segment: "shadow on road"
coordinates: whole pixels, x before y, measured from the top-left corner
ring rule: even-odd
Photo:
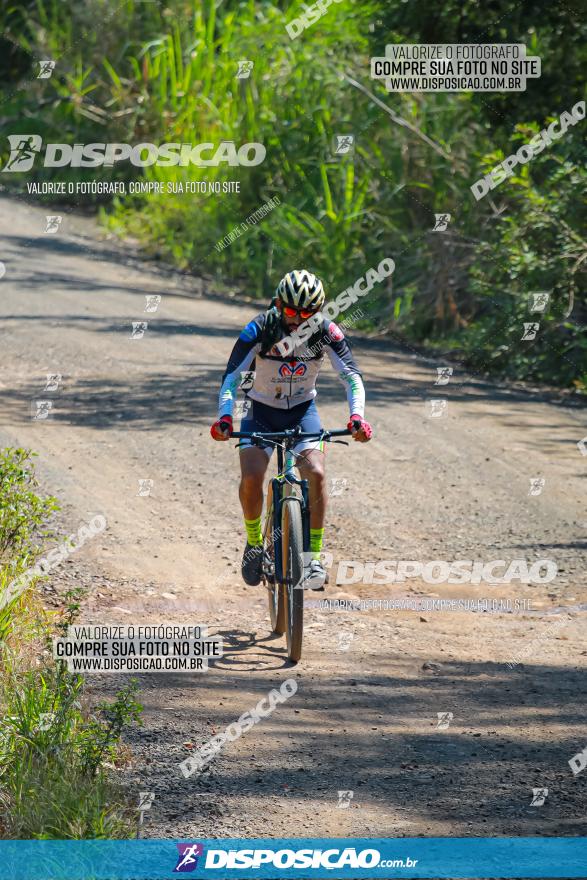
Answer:
[[[193,789],[234,802],[235,816],[243,796],[272,799],[278,794],[308,802],[323,801],[336,809],[337,790],[352,790],[354,808],[381,806],[385,813],[450,823],[455,835],[510,836],[539,833],[568,835],[582,833],[580,779],[574,776],[567,762],[584,744],[571,733],[582,725],[583,672],[576,668],[530,664],[509,671],[505,664],[442,662],[434,675],[416,668],[411,675],[402,674],[400,659],[388,653],[376,657],[378,673],[337,669],[331,678],[298,678],[298,692],[250,732],[243,734],[242,749],[225,746],[204,774],[185,780],[178,774],[172,785],[180,817],[185,816]],[[239,681],[238,666],[231,665],[232,680],[211,668],[206,675],[207,705],[201,707],[205,717],[208,707],[214,706],[214,732],[220,731],[284,680],[284,671],[277,669],[274,681],[246,666]],[[177,768],[169,766],[170,731],[156,728],[149,733],[154,772],[168,778]],[[197,708],[201,677],[157,676],[157,688],[175,693],[179,687],[186,702]],[[263,642],[247,631],[233,630],[224,633],[231,651],[254,651]],[[526,735],[528,719],[539,720],[547,730],[556,727],[562,734],[552,741]],[[543,807],[530,807],[533,787],[550,789]],[[448,729],[438,729],[438,711],[454,713]],[[212,734],[204,726],[193,740],[196,749]],[[177,731],[175,746],[180,747],[182,733]],[[177,762],[186,756],[179,748]],[[255,759],[242,759],[249,751]]]
[[[124,347],[124,362],[120,368],[121,377],[112,378],[118,371],[116,362],[111,360],[106,375],[100,363],[96,363],[95,376],[79,378],[64,376],[64,390],[58,396],[44,391],[43,386],[30,383],[13,384],[3,390],[1,408],[3,418],[13,423],[31,419],[31,401],[39,399],[54,399],[50,418],[70,424],[104,429],[125,424],[134,429],[147,430],[175,423],[208,425],[216,411],[216,405],[223,369],[215,364],[193,361],[166,373],[164,362],[155,361],[158,371],[149,372],[143,360],[137,360],[137,369],[127,369],[128,360],[132,358],[132,348],[147,344],[147,339],[131,339],[131,320],[108,321],[101,317],[84,314],[54,315],[39,313],[3,318],[4,326],[10,330],[11,323],[34,322],[55,327],[61,344],[66,344],[67,328],[82,328],[84,332],[119,336]],[[436,397],[446,397],[449,402],[505,402],[516,406],[539,402],[531,392],[513,391],[484,382],[459,380],[452,386],[434,388],[432,368],[429,376],[424,370],[410,379],[401,375],[397,365],[405,356],[397,348],[382,349],[381,342],[362,338],[356,341],[355,353],[359,362],[376,349],[378,361],[388,376],[368,374],[366,380],[367,397],[370,407],[414,403],[422,407],[423,417],[425,402]],[[139,314],[140,319],[148,320],[148,339],[187,337],[185,353],[193,356],[199,339],[216,338],[223,359],[228,357],[238,334],[236,326],[188,323]],[[340,381],[326,363],[319,379],[319,401],[339,400],[345,395]],[[562,436],[551,436],[549,442],[558,444],[570,441]],[[464,406],[458,415],[467,418],[467,411]],[[251,317],[256,309],[251,306]]]

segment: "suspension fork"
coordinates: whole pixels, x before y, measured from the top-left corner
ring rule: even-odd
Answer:
[[[302,521],[303,543],[303,552],[307,554],[310,550],[310,515],[309,492],[309,482],[305,479],[300,479],[295,476],[294,469],[295,462],[293,456],[289,451],[286,457],[286,478],[289,478],[290,484],[294,484],[300,487],[301,491],[301,505]],[[288,490],[284,489],[284,495],[291,494],[291,487]]]
[[[272,484],[273,506],[273,544],[274,562],[275,580],[276,584],[283,583],[282,560],[281,510],[282,504],[282,482],[277,478],[272,478]]]
[[[309,485],[307,479],[301,480],[302,508],[303,540],[303,549],[304,553],[310,553],[310,515],[309,492]]]
[[[310,550],[310,514],[309,491],[309,484],[307,479],[300,479],[295,476],[294,469],[295,462],[293,456],[289,455],[286,459],[286,473],[290,478],[291,483],[295,484],[300,487],[301,493],[302,532],[303,534],[303,552],[307,554]]]

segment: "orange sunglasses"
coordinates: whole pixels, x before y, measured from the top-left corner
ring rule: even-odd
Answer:
[[[304,320],[309,319],[315,312],[314,310],[302,309],[298,309],[294,307],[284,305],[283,310],[284,314],[288,317],[294,317],[299,314]]]

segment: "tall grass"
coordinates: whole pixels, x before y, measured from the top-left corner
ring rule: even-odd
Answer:
[[[99,718],[100,712],[113,713],[112,706],[91,710],[84,702],[82,676],[72,676],[61,662],[52,664],[46,657],[40,667],[26,669],[22,647],[11,651],[5,644],[2,648],[3,669],[0,678],[0,698],[4,715],[0,731],[0,824],[6,837],[13,839],[28,838],[87,839],[129,837],[136,817],[124,793],[104,768],[104,762],[113,767],[119,751],[117,744],[122,725],[114,726]],[[113,710],[122,709],[125,723],[135,717],[132,690],[120,694]]]
[[[11,583],[32,565],[39,544],[47,535],[47,523],[58,508],[56,499],[52,497],[43,498],[38,495],[38,485],[30,452],[21,448],[0,449],[0,644],[10,634],[16,613],[26,605],[27,597],[26,592],[11,590]]]
[[[240,182],[240,193],[116,197],[101,213],[110,230],[140,238],[149,252],[197,272],[204,270],[265,296],[284,272],[302,264],[321,274],[333,296],[386,256],[397,257],[393,283],[369,296],[362,325],[389,328],[424,343],[455,351],[476,368],[583,387],[586,251],[581,193],[587,189],[580,125],[536,159],[493,197],[476,204],[468,187],[514,146],[516,125],[538,131],[548,120],[534,119],[535,103],[529,94],[510,98],[470,94],[388,94],[382,84],[369,79],[369,60],[391,42],[421,42],[418,4],[387,4],[377,0],[332,4],[320,20],[291,41],[284,24],[304,12],[305,3],[279,4],[266,0],[168,0],[164,3],[105,0],[24,0],[24,5],[0,13],[0,26],[28,58],[55,57],[59,63],[51,80],[36,80],[4,101],[6,130],[21,131],[22,119],[48,139],[82,142],[264,143],[268,154],[260,167],[149,167],[141,171],[122,165],[97,176],[129,179],[130,174],[167,185],[185,181]],[[518,336],[528,292],[536,287],[553,291],[548,314],[536,345],[522,345]],[[280,206],[220,251],[213,246],[271,197],[278,195]],[[442,24],[448,36],[479,16],[473,7],[466,15],[450,1],[443,11]],[[523,12],[532,23],[532,52],[557,51],[539,17]],[[335,157],[331,144],[337,134],[353,134],[355,153]],[[447,235],[432,234],[435,212],[452,214]],[[55,178],[95,178],[95,171],[53,169]],[[542,236],[537,206],[559,232]],[[255,61],[249,79],[237,79],[238,61]],[[566,316],[569,284],[574,292],[574,318]],[[567,199],[571,179],[579,198]]]
[[[119,225],[148,240],[153,248],[184,266],[204,268],[253,281],[255,292],[262,293],[266,276],[284,271],[295,255],[320,269],[326,280],[341,284],[364,260],[362,241],[369,173],[352,162],[333,158],[331,143],[336,132],[360,129],[361,121],[353,116],[355,100],[339,75],[346,63],[364,63],[367,56],[366,24],[375,4],[333,6],[319,25],[321,31],[320,58],[329,58],[329,64],[317,62],[315,41],[306,33],[292,43],[285,30],[286,16],[272,3],[233,6],[195,3],[191,27],[174,20],[167,35],[144,45],[136,57],[128,57],[135,83],[141,86],[140,100],[158,125],[156,135],[171,142],[261,142],[268,152],[263,166],[251,169],[221,167],[152,167],[145,170],[146,179],[174,185],[184,180],[240,181],[239,195],[168,196],[116,202],[112,226]],[[277,193],[282,203],[269,220],[250,229],[242,238],[219,256],[213,245],[263,202]],[[242,59],[254,60],[254,68],[249,79],[237,79],[238,62]],[[333,115],[331,107],[350,98],[348,112]],[[278,105],[274,104],[276,92],[280,94]]]
[[[56,617],[46,612],[32,582],[24,593],[5,596],[12,580],[33,564],[47,532],[48,523],[56,507],[55,499],[40,497],[30,455],[25,449],[8,449],[0,451],[0,838],[96,838],[129,837],[136,817],[124,794],[113,781],[107,769],[121,760],[120,739],[123,726],[138,720],[141,708],[135,698],[135,685],[122,690],[112,704],[90,707],[84,693],[84,677],[70,674],[63,662],[52,660],[51,636],[71,622],[80,605],[72,594]]]

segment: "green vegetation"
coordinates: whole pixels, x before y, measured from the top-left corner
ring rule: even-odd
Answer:
[[[108,773],[123,758],[119,739],[125,724],[138,721],[141,707],[136,701],[134,683],[120,691],[114,703],[102,703],[92,707],[84,693],[84,677],[69,673],[63,662],[52,660],[51,637],[71,623],[78,609],[78,595],[70,594],[64,610],[53,616],[44,610],[32,584],[23,594],[4,602],[10,581],[33,563],[38,542],[47,536],[47,521],[56,508],[55,498],[39,498],[29,452],[20,448],[0,451],[0,597],[0,735],[0,837],[15,839],[125,838],[132,835],[136,816]]]
[[[264,163],[252,168],[149,167],[141,170],[126,164],[100,172],[101,179],[141,179],[173,184],[184,180],[241,181],[240,194],[116,197],[101,208],[103,221],[113,230],[141,238],[148,252],[172,260],[181,267],[210,272],[264,298],[285,270],[303,264],[320,273],[333,297],[387,255],[398,265],[392,281],[366,298],[361,328],[376,328],[454,355],[474,370],[561,385],[580,391],[587,389],[585,190],[584,122],[580,122],[478,203],[469,186],[586,95],[582,72],[586,62],[587,24],[573,3],[556,6],[541,0],[496,0],[488,6],[468,0],[450,0],[437,7],[421,0],[406,3],[369,0],[331,4],[324,16],[292,42],[284,26],[305,9],[301,3],[282,5],[264,0],[159,0],[145,4],[132,0],[27,0],[0,13],[6,48],[0,74],[6,132],[31,131],[58,142],[263,143],[268,151]],[[521,93],[389,94],[382,83],[369,78],[369,57],[383,55],[388,42],[521,42],[542,59],[542,76]],[[221,251],[214,245],[274,195],[280,205]],[[97,174],[84,168],[36,171],[38,179],[93,179]],[[58,60],[51,79],[26,81],[38,58]],[[335,157],[331,144],[337,134],[354,134],[355,152]],[[548,309],[538,317],[530,312],[531,293],[548,291]],[[539,320],[541,329],[533,341],[522,341],[524,322]],[[446,233],[432,232],[435,212],[453,217]],[[255,61],[249,79],[236,78],[240,59]]]
[[[56,498],[40,498],[36,493],[37,484],[29,451],[22,449],[8,448],[0,450],[0,643],[5,641],[12,629],[16,611],[26,605],[28,591],[13,591],[9,589],[11,583],[28,568],[32,565],[37,551],[37,542],[47,536],[46,522],[57,508]]]

